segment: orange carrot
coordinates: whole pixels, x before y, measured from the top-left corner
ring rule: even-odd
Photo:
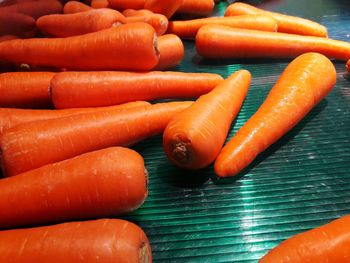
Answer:
[[[0,38],[0,42],[6,41],[9,40],[18,39],[18,36],[14,35],[1,35]]]
[[[91,6],[93,6],[95,8],[104,8],[106,7],[119,10],[132,9],[140,9],[144,8],[144,5],[146,0],[92,0],[91,2]]]
[[[172,33],[182,38],[194,38],[196,35],[200,27],[210,24],[216,24],[239,28],[253,29],[265,31],[269,31],[273,32],[277,31],[277,25],[276,21],[272,18],[268,16],[260,15],[241,15],[243,16],[231,17],[217,17],[203,18],[191,20],[175,21],[170,21],[167,33]]]
[[[122,23],[126,23],[125,18],[121,13],[117,11],[112,9],[105,8],[103,9],[95,9],[77,13],[71,14],[53,14],[40,17],[36,22],[37,27],[43,32],[49,35],[56,37],[66,37],[80,35],[103,30]]]
[[[48,38],[16,40],[11,40],[0,43],[0,60],[5,60],[20,63],[24,63],[36,66],[52,66],[70,69],[89,70],[150,70],[158,63],[159,57],[156,45],[156,35],[153,27],[145,23],[132,23],[123,25],[100,31],[79,36],[75,36],[64,38]]]
[[[210,15],[213,11],[215,4],[214,0],[183,0],[182,4],[177,11],[177,13],[188,15],[197,16],[206,16]]]
[[[0,143],[0,147],[2,154],[2,162],[3,174],[6,176],[11,176],[37,168],[47,164],[64,160],[91,151],[101,149],[112,146],[128,146],[148,137],[159,134],[162,132],[169,121],[172,117],[191,105],[191,102],[173,102],[169,103],[162,103],[150,106],[139,107],[123,110],[117,109],[99,112],[84,113],[67,117],[33,122],[20,125],[8,130],[3,133]]]
[[[231,124],[233,120],[237,115],[240,109],[249,87],[251,79],[250,73],[244,69],[236,72],[210,92],[196,100],[191,106],[171,119],[164,132],[163,137],[163,146],[168,159],[178,166],[183,168],[192,169],[201,169],[211,164],[219,153],[224,143]]]
[[[225,12],[225,16],[244,15],[263,14],[268,15],[272,17],[277,21],[278,25],[278,31],[288,33],[294,34],[316,36],[323,37],[327,37],[327,28],[313,21],[298,17],[285,15],[280,13],[265,11],[250,5],[243,3],[238,2],[230,5]]]
[[[125,21],[123,22],[127,23],[144,22],[151,25],[155,30],[158,36],[163,35],[166,31],[168,27],[168,20],[164,15],[158,14],[150,14],[152,15],[138,16],[131,16],[124,18]]]
[[[49,72],[10,72],[6,73],[0,74],[0,107],[7,107],[30,108],[51,108],[51,103],[49,95],[49,90],[50,82],[55,73]]]
[[[323,55],[316,53],[306,53],[293,60],[285,70],[275,85],[271,90],[267,98],[254,115],[250,118],[230,141],[224,146],[215,163],[215,172],[219,177],[234,176],[251,163],[255,158],[259,154],[265,150],[291,129],[317,104],[328,94],[335,84],[336,80],[336,71],[331,61]]]
[[[350,72],[350,58],[347,62],[346,67],[349,72]]]
[[[57,110],[38,110],[22,109],[4,108],[0,108],[0,136],[4,131],[21,124],[35,121],[42,120],[52,119],[70,116],[79,114],[84,113],[92,112],[105,111],[116,109],[125,109],[144,106],[151,105],[149,102],[141,101],[134,101],[136,102],[131,102],[114,106],[107,107],[87,108],[80,108]]]
[[[153,100],[165,98],[194,98],[206,93],[213,89],[219,83],[223,81],[222,77],[216,74],[204,73],[163,72],[154,71],[146,73],[124,72],[63,72],[56,75],[51,82],[51,98],[54,105],[57,109],[87,107],[93,107],[114,105],[137,100]]]
[[[35,19],[30,16],[18,13],[14,13],[10,12],[6,13],[4,12],[0,12],[0,25],[7,25],[5,26],[1,26],[0,29],[0,35],[10,35],[25,36],[26,33],[35,29]]]
[[[346,215],[327,224],[294,236],[288,239],[273,249],[258,262],[261,263],[287,263],[291,262],[295,263],[316,262],[341,263],[350,262],[350,256],[349,252],[350,242],[350,215]]]
[[[63,9],[63,13],[66,14],[71,14],[81,12],[88,11],[92,9],[93,8],[85,4],[78,1],[69,1],[64,5]]]
[[[318,52],[330,58],[335,58],[341,60],[346,60],[350,58],[350,43],[321,37],[295,35],[275,32],[266,32],[253,30],[233,28],[219,25],[206,25],[199,29],[196,38],[196,45],[198,53],[203,56],[209,58],[255,58],[259,57],[280,58],[294,57],[307,52]]]
[[[155,14],[151,11],[146,9],[134,10],[136,9],[127,9],[122,12],[125,17],[140,16],[152,15]]]
[[[75,263],[83,262],[94,263],[108,263],[112,262],[125,263],[129,262],[152,263],[152,254],[148,239],[142,229],[130,222],[118,219],[103,219],[99,220],[78,222],[72,222],[49,226],[43,226],[35,228],[10,230],[0,232],[0,262],[22,263],[26,262]]]
[[[180,64],[184,56],[184,46],[180,38],[177,36],[173,34],[165,34],[167,35],[160,36],[158,39],[158,48],[160,55],[159,61],[157,65],[154,69],[155,70],[166,70],[170,68],[172,68]]]
[[[113,216],[124,214],[132,211],[141,206],[147,195],[147,180],[143,158],[135,151],[121,147],[113,147],[87,153],[74,158],[51,164],[45,165],[41,167],[0,181],[1,193],[0,208],[0,228],[54,222],[60,222],[66,220],[82,219]],[[47,151],[55,151],[55,148]]]
[[[173,15],[179,8],[182,4],[183,0],[170,0],[166,1],[162,0],[146,0],[145,3],[144,8],[149,10],[155,13],[163,14],[164,15],[168,18],[172,17]]]
[[[107,0],[92,0],[91,3],[91,7],[94,8],[108,8],[109,6],[109,1]]]

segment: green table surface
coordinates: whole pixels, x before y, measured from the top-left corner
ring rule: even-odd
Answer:
[[[243,173],[237,177],[226,180],[219,180],[215,177],[212,166],[197,172],[188,172],[178,169],[169,163],[163,152],[161,141],[161,136],[150,139],[133,147],[143,155],[150,175],[149,195],[142,207],[132,214],[125,217],[141,226],[147,234],[152,246],[154,263],[187,262],[257,262],[262,255],[285,239],[303,231],[319,226],[350,212],[350,74],[346,73],[344,62],[334,62],[337,70],[337,83],[333,91],[296,126],[279,141],[258,157],[254,163]],[[182,63],[175,69],[186,72],[208,72],[217,73],[225,77],[241,68],[249,70],[253,77],[252,84],[240,113],[231,128],[228,138],[232,137],[236,132],[258,108],[281,73],[291,60],[269,60],[271,59],[222,61],[216,60],[204,60],[196,54],[194,41],[185,41],[185,57]],[[330,37],[350,42],[350,0],[279,0],[275,1],[252,1],[248,2],[265,9],[286,13],[312,19],[321,23],[328,27]],[[220,2],[215,8],[215,15],[223,15],[228,2]]]

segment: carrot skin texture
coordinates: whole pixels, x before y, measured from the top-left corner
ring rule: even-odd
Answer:
[[[263,258],[260,259],[259,263],[285,263],[289,262],[298,263],[325,262],[332,263],[345,263],[350,261],[349,246],[350,248],[350,239],[349,235],[350,229],[350,215],[346,215],[329,223],[311,230],[298,234],[286,240],[266,254]]]
[[[244,16],[230,17],[217,17],[203,18],[191,20],[175,21],[170,21],[167,33],[171,33],[176,35],[182,38],[195,38],[196,35],[200,27],[210,24],[216,24],[239,28],[253,29],[257,30],[274,32],[277,31],[277,25],[276,21],[272,18],[268,16],[260,15],[242,15]]]
[[[210,15],[213,11],[215,4],[214,0],[183,0],[182,4],[177,11],[177,13],[182,14],[196,16],[203,17],[201,16],[206,16]]]
[[[311,52],[315,52],[320,53],[330,58],[334,58],[340,60],[347,60],[350,56],[350,43],[321,37],[309,36],[304,36],[274,32],[266,32],[253,30],[234,28],[218,25],[207,25],[200,28],[196,37],[196,47],[199,54],[204,57],[211,58],[260,58],[264,57],[273,58],[286,58],[295,57],[304,53]]]
[[[201,169],[211,164],[215,159],[219,153],[224,143],[232,121],[237,116],[248,90],[251,80],[251,74],[245,70],[239,70],[233,74],[209,93],[202,96],[198,99],[188,108],[174,117],[169,123],[166,128],[163,135],[163,146],[168,159],[178,166],[183,168],[192,169]]]
[[[158,63],[159,57],[155,46],[156,36],[154,28],[145,23],[131,23],[79,36],[75,36],[64,38],[19,39],[7,41],[0,43],[0,60],[5,60],[20,63],[24,63],[36,66],[51,66],[69,69],[88,70],[150,70]]]
[[[26,109],[4,108],[0,108],[0,137],[4,131],[16,126],[26,123],[35,121],[52,119],[71,116],[83,113],[93,112],[104,111],[115,109],[125,109],[144,106],[151,105],[149,102],[143,101],[138,101],[134,102],[131,102],[114,106],[107,107],[87,108],[79,108],[59,110],[38,110]]]
[[[350,71],[350,58],[347,62],[346,67],[349,73]]]
[[[144,8],[149,10],[155,13],[157,13],[165,15],[168,19],[179,9],[183,2],[183,0],[172,0],[168,1],[160,0],[146,0],[145,3]]]
[[[89,10],[84,12],[80,12],[72,14],[55,14],[43,16],[39,18],[36,22],[37,27],[43,32],[48,35],[56,37],[67,37],[81,35],[85,34],[99,31],[110,28],[115,24],[120,23],[125,23],[125,17],[119,12],[115,10],[104,8],[106,9],[97,9]]]
[[[250,164],[255,158],[259,154],[265,150],[291,129],[317,104],[331,91],[336,82],[336,71],[331,61],[323,55],[316,53],[306,53],[293,60],[286,68],[277,82],[273,87],[264,102],[257,111],[230,140],[223,148],[215,162],[215,173],[220,177],[234,176]],[[318,76],[325,76],[321,78]]]
[[[68,108],[94,107],[115,105],[136,100],[153,100],[165,98],[192,98],[197,97],[210,91],[219,83],[223,81],[222,77],[216,74],[204,73],[163,72],[154,71],[146,73],[124,72],[63,72],[58,74],[51,82],[51,96],[54,106],[59,109]]]
[[[157,35],[159,36],[163,35],[166,31],[169,23],[167,18],[163,15],[159,14],[150,14],[152,15],[138,16],[131,16],[124,18],[124,22],[127,23],[144,22],[151,25],[155,30]]]
[[[327,32],[327,28],[320,24],[310,20],[298,17],[286,15],[274,12],[266,11],[260,9],[255,7],[248,4],[238,2],[234,3],[227,7],[225,14],[225,16],[245,15],[249,14],[253,15],[254,14],[263,14],[268,15],[272,17],[277,21],[278,25],[278,31],[281,32],[293,34],[304,35],[316,36],[323,37],[327,37],[328,33]]]
[[[13,176],[42,166],[48,164],[61,161],[87,152],[114,146],[128,146],[147,138],[162,133],[167,124],[172,117],[191,105],[191,102],[173,102],[169,103],[161,103],[150,106],[139,107],[121,110],[115,109],[107,111],[86,113],[65,117],[22,124],[8,130],[3,133],[0,142],[0,147],[2,154],[2,167],[4,176]]]
[[[63,9],[63,13],[66,14],[70,14],[87,11],[92,10],[92,7],[89,6],[81,2],[77,1],[69,1],[64,5]]]
[[[177,36],[173,34],[166,34],[164,35],[159,37],[158,40],[158,48],[160,55],[159,61],[157,65],[154,69],[155,70],[166,70],[174,67],[180,64],[184,56],[185,51],[184,50],[184,46],[180,38]]]

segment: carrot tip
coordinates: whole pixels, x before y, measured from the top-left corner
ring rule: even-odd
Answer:
[[[145,242],[142,242],[140,247],[139,254],[139,262],[142,263],[150,263],[149,258],[149,251],[147,246]]]
[[[176,161],[182,164],[188,163],[190,159],[190,158],[186,143],[182,142],[179,142],[175,144],[173,149],[172,152],[172,156],[174,159]]]

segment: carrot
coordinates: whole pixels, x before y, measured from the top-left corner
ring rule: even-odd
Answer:
[[[22,263],[25,262],[75,263],[87,262],[90,263],[108,263],[112,262],[125,263],[129,262],[152,263],[152,254],[148,239],[142,229],[130,222],[118,219],[100,219],[100,220],[77,222],[72,222],[49,226],[43,226],[35,228],[10,230],[0,232],[0,262]]]
[[[147,195],[147,178],[143,158],[136,152],[130,149],[121,147],[113,147],[87,153],[74,158],[51,164],[45,165],[41,167],[0,181],[1,193],[0,208],[0,228],[56,222],[70,220],[115,216],[131,212],[141,206]]]
[[[350,58],[347,62],[346,67],[349,72],[350,72]]]
[[[103,30],[122,23],[126,23],[125,18],[121,13],[117,11],[112,9],[105,8],[103,9],[88,10],[88,11],[71,14],[53,14],[45,16],[40,17],[36,22],[37,27],[46,34],[56,37],[66,37],[80,35]]]
[[[156,45],[156,35],[154,29],[149,25],[145,23],[131,23],[96,32],[83,35],[64,38],[58,38],[52,39],[48,38],[17,40],[11,40],[0,43],[0,60],[5,60],[20,63],[25,63],[36,66],[52,66],[70,69],[89,70],[151,70],[158,62],[159,56]]]
[[[109,6],[109,1],[107,0],[92,0],[91,3],[91,7],[94,8],[108,8]]]
[[[155,14],[151,11],[146,9],[134,10],[136,9],[127,9],[122,12],[125,17],[140,16],[152,15]]]
[[[93,107],[114,105],[137,100],[153,100],[165,98],[190,98],[197,97],[208,92],[214,88],[219,83],[223,81],[222,77],[216,74],[204,73],[163,72],[154,72],[145,73],[125,72],[63,72],[58,74],[51,82],[51,98],[54,105],[57,109],[84,107]]]
[[[276,21],[272,18],[268,16],[260,15],[241,15],[243,16],[231,17],[217,17],[203,18],[191,20],[177,21],[170,21],[167,33],[172,33],[182,38],[194,38],[198,32],[199,28],[205,25],[212,24],[226,25],[227,26],[241,28],[253,29],[272,32],[277,31],[277,25]]]
[[[63,9],[63,13],[66,14],[70,14],[87,11],[92,10],[92,7],[89,6],[85,4],[78,1],[69,1],[64,5]]]
[[[10,35],[25,36],[25,34],[29,31],[33,31],[35,28],[35,19],[30,16],[18,13],[16,13],[8,12],[10,13],[0,12],[0,24],[5,26],[0,27],[0,35]]]
[[[158,48],[160,55],[159,61],[157,65],[154,69],[155,70],[166,70],[170,68],[172,68],[180,64],[184,56],[184,46],[180,38],[177,36],[173,34],[165,34],[167,35],[160,36],[158,39]]]
[[[1,42],[14,39],[18,39],[18,36],[14,35],[1,35],[0,38],[0,42]]]
[[[327,28],[313,21],[298,17],[285,15],[280,13],[265,11],[245,3],[236,2],[227,7],[225,14],[225,16],[242,15],[264,14],[273,17],[277,21],[278,27],[278,31],[288,33],[294,34],[316,36],[323,37],[327,37]]]
[[[124,18],[126,24],[127,23],[144,22],[151,25],[155,30],[157,35],[159,36],[164,34],[166,31],[168,27],[168,20],[164,15],[158,14],[150,14],[152,15],[138,16],[131,16]]]
[[[157,13],[165,15],[168,19],[173,16],[173,15],[179,8],[182,4],[183,0],[170,0],[166,1],[162,0],[146,0],[145,3],[144,8],[149,10],[155,13]]]
[[[197,16],[201,17],[202,16],[206,16],[210,15],[213,11],[215,4],[214,0],[183,0],[182,4],[177,11],[177,13],[188,15]]]
[[[220,153],[215,163],[215,172],[219,177],[233,176],[238,173],[252,162],[258,154],[262,152],[275,142],[291,129],[319,102],[328,94],[335,84],[336,80],[336,71],[331,61],[321,54],[315,53],[306,53],[293,60],[288,66],[272,89],[264,102],[257,111],[243,126],[237,133],[224,147]]]
[[[143,101],[134,101],[136,102],[131,102],[114,106],[107,107],[87,108],[80,108],[57,110],[36,110],[24,109],[4,108],[0,108],[0,136],[4,131],[21,124],[35,121],[42,120],[52,119],[70,116],[79,114],[83,113],[103,111],[111,110],[116,109],[125,109],[144,106],[151,105],[150,103]]]
[[[150,106],[139,107],[122,110],[114,109],[106,111],[85,113],[61,118],[39,121],[23,124],[15,127],[4,132],[1,138],[0,147],[2,154],[2,168],[5,176],[11,176],[37,168],[47,164],[56,162],[82,154],[91,151],[113,146],[128,146],[148,137],[161,133],[171,118],[189,106],[192,102],[173,102],[171,103],[162,103]]]
[[[143,9],[145,4],[145,1],[147,0],[92,0],[90,5],[96,8],[106,7],[118,10],[133,9]]]
[[[274,32],[266,32],[253,30],[233,28],[219,25],[206,25],[199,29],[196,38],[196,46],[198,53],[204,57],[211,58],[255,58],[259,57],[280,58],[294,57],[307,52],[318,52],[330,58],[335,58],[341,60],[346,60],[350,58],[350,43],[326,38],[310,36],[304,36],[289,34]]]
[[[291,262],[295,263],[314,262],[345,263],[350,261],[349,246],[350,248],[350,215],[346,215],[327,224],[294,236],[288,239],[273,249],[260,260],[259,263],[284,263]]]
[[[178,166],[183,168],[192,169],[201,169],[211,164],[219,153],[224,143],[231,124],[238,113],[248,90],[251,80],[251,76],[249,72],[245,70],[241,70],[236,72],[210,92],[196,100],[191,106],[171,119],[164,132],[163,137],[163,146],[168,159]]]

